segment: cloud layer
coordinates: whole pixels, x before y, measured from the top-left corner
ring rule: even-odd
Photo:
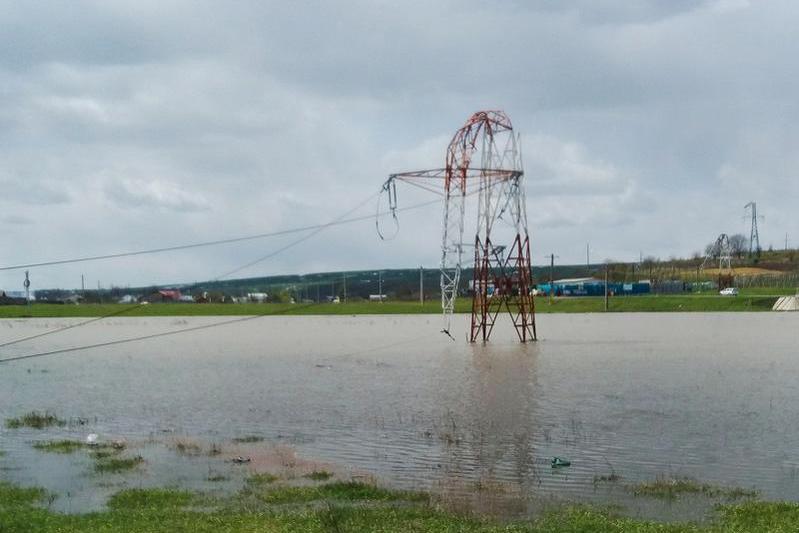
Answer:
[[[743,204],[754,199],[763,215],[762,242],[782,245],[785,233],[799,236],[796,215],[799,125],[797,41],[793,34],[799,8],[794,2],[726,0],[713,1],[431,2],[155,2],[88,2],[0,3],[0,241],[0,265],[193,242],[325,222],[372,195],[390,172],[441,166],[449,137],[475,109],[504,108],[523,137],[530,224],[537,263],[553,251],[565,262],[581,262],[589,240],[598,260],[692,254],[720,234],[743,231]],[[370,222],[334,228],[240,275],[438,264],[440,209],[433,207],[400,215],[401,232],[391,243],[380,243]],[[34,286],[78,286],[81,273],[94,283],[132,285],[209,279],[291,242],[288,238],[160,256],[35,270]],[[0,287],[18,289],[21,273],[0,273]],[[400,206],[428,199],[413,191],[400,191]]]

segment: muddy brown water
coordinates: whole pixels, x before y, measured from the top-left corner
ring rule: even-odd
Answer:
[[[764,497],[799,501],[799,313],[545,315],[538,318],[540,342],[520,346],[509,327],[501,323],[489,345],[465,343],[466,316],[455,317],[455,342],[440,333],[439,316],[273,317],[178,335],[0,365],[0,416],[4,419],[36,409],[51,411],[72,422],[63,428],[0,430],[0,479],[45,487],[58,494],[55,509],[76,512],[101,508],[107,496],[122,487],[179,486],[219,492],[235,490],[251,469],[224,461],[234,454],[249,454],[267,465],[311,469],[320,464],[341,476],[370,475],[389,487],[429,490],[456,508],[511,517],[531,515],[564,501],[619,505],[633,516],[702,519],[713,504],[692,498],[665,501],[633,496],[624,485],[670,476],[687,476],[709,483],[758,489]],[[3,357],[167,331],[227,320],[219,317],[114,318],[0,349]],[[87,454],[57,455],[33,450],[32,442],[57,438],[84,438],[89,433],[130,442],[131,451],[146,457],[146,466],[126,474],[97,475]],[[0,342],[59,328],[82,319],[0,320]],[[222,446],[221,456],[176,453],[174,443],[185,438]],[[263,443],[233,445],[231,439],[248,435],[263,436]],[[570,459],[572,467],[553,470],[548,463],[554,455]],[[595,482],[596,476],[621,475],[616,483]]]

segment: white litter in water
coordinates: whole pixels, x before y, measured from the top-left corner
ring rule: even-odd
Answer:
[[[88,435],[86,439],[86,443],[89,445],[97,445],[98,435],[93,433]]]

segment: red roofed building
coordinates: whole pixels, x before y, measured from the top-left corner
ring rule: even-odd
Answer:
[[[180,300],[181,294],[179,290],[175,289],[167,289],[163,290],[159,290],[158,293],[160,297],[161,301],[166,302],[171,301],[176,302]]]

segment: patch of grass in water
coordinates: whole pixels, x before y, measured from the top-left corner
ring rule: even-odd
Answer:
[[[259,473],[251,476],[246,480],[248,484],[260,485],[269,484],[273,483],[279,479],[278,477],[272,474],[266,473]]]
[[[119,454],[122,451],[109,448],[100,448],[98,449],[92,450],[91,455],[92,459],[100,461]]]
[[[54,414],[46,411],[42,412],[32,411],[17,418],[10,418],[5,421],[6,427],[10,429],[16,429],[24,427],[28,427],[36,429],[42,429],[53,426],[62,426],[66,425],[66,421],[59,418]]]
[[[33,444],[33,448],[44,452],[66,454],[71,454],[85,447],[87,445],[81,441],[71,440],[56,440],[54,441],[40,441]]]
[[[184,440],[177,440],[174,444],[174,450],[180,454],[185,455],[200,455],[202,452],[202,448],[197,444],[193,442]]]
[[[699,494],[709,497],[722,497],[730,499],[753,498],[758,495],[758,491],[751,489],[745,489],[737,487],[725,487],[699,482],[690,478],[684,477],[682,478],[659,478],[650,482],[644,482],[626,487],[636,496],[648,496],[658,498],[673,499],[686,494]]]
[[[320,471],[314,471],[310,473],[304,475],[303,477],[316,481],[325,481],[333,477],[333,474],[327,471],[322,470]]]
[[[235,443],[255,443],[264,441],[263,437],[255,435],[248,435],[246,436],[233,438],[232,441]]]
[[[171,509],[183,507],[189,505],[194,499],[194,494],[188,491],[173,489],[127,489],[113,495],[108,502],[109,509],[132,509],[141,510],[164,509]]]
[[[619,475],[614,472],[606,475],[595,475],[593,478],[593,484],[606,483],[614,483],[619,481],[623,478]]]
[[[127,458],[110,457],[98,460],[95,464],[95,471],[99,473],[116,473],[131,470],[144,463],[143,457],[139,456]]]
[[[376,486],[354,481],[345,482],[341,481],[314,487],[283,487],[268,491],[260,496],[263,501],[275,504],[305,502],[321,500],[360,501],[402,501],[421,502],[429,500],[429,496],[425,493],[417,492],[397,491],[380,488]]]

